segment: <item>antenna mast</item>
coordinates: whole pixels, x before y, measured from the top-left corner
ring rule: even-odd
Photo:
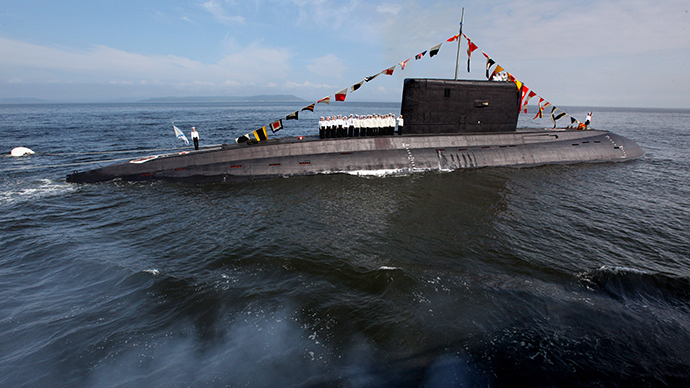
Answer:
[[[458,73],[460,56],[460,52],[462,37],[462,32],[464,17],[464,6],[462,9],[462,13],[459,30],[458,39],[458,47],[456,63],[455,74],[455,79],[457,82],[458,78]]]

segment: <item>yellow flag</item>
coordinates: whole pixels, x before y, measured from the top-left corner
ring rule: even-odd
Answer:
[[[265,126],[253,132],[253,134],[257,140],[258,141],[266,140],[267,138],[266,128]]]

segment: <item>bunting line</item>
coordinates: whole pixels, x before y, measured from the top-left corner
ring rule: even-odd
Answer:
[[[544,99],[507,71],[485,52],[480,50],[486,59],[485,74],[488,80],[512,81],[520,92],[520,101],[519,112],[527,113],[527,106],[532,97],[539,97],[537,115],[532,119],[543,118],[545,107],[552,106],[551,117],[555,129],[557,120],[570,115]],[[453,36],[442,42],[407,59],[368,77],[363,80],[337,92],[333,95],[336,102],[344,102],[349,89],[350,93],[359,90],[364,83],[372,81],[381,74],[392,76],[397,66],[404,70],[411,59],[420,60],[428,53],[430,58],[437,56],[444,43],[458,41],[461,37],[467,40],[468,45],[467,52],[467,69],[470,73],[471,54],[480,48],[463,33]],[[237,143],[250,141],[252,136],[258,141],[267,140],[266,127],[270,127],[273,133],[283,128],[282,119],[281,119],[250,133],[236,139]],[[285,116],[285,120],[299,120],[299,112],[305,110],[314,112],[316,103],[331,104],[331,94],[301,109]],[[571,125],[577,124],[577,129],[587,129],[588,123],[583,123],[571,116]],[[494,70],[490,73],[492,66]]]
[[[540,100],[538,104],[538,111],[533,119],[543,118],[543,111],[548,105],[561,111],[561,113],[555,115],[553,109],[551,117],[554,123],[554,129],[556,126],[556,121],[564,117],[569,115],[569,114],[557,108],[531,90],[513,75],[508,72],[487,54],[483,50],[482,53],[486,59],[486,79],[503,81],[508,80],[515,83],[521,94],[520,107],[520,112],[527,113],[527,106],[531,98],[538,96]],[[462,37],[467,40],[468,46],[467,52],[468,58],[468,73],[470,70],[470,61],[471,53],[479,48],[463,32]],[[578,120],[571,117],[578,123],[576,128],[581,129],[587,129],[587,125],[582,123]],[[459,39],[458,34],[447,41],[450,42]],[[488,73],[495,64],[496,66],[491,74]],[[575,123],[571,119],[571,124]]]
[[[333,95],[335,102],[341,102],[345,100],[349,89],[351,93],[358,90],[365,82],[369,82],[373,80],[381,74],[393,76],[396,66],[400,65],[401,69],[404,70],[407,63],[413,58],[416,60],[422,59],[428,52],[430,58],[436,56],[440,51],[443,42],[432,47],[428,50],[424,50],[413,57],[411,57],[397,64],[387,68],[373,75],[366,77],[361,81],[347,88],[341,90],[332,95],[326,96],[307,106],[301,109],[301,111],[309,110],[314,113],[315,105],[321,103],[330,104]],[[235,142],[240,143],[250,141],[253,137],[258,141],[266,140],[266,125],[260,129],[237,138]],[[274,133],[283,128],[282,119],[268,125]],[[285,116],[285,120],[299,120],[299,111],[295,111]],[[447,42],[453,42],[459,39],[459,35],[457,34],[447,40]]]

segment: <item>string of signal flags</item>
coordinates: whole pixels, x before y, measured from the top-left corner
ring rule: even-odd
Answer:
[[[322,98],[284,117],[251,132],[237,138],[235,142],[240,143],[251,141],[263,141],[268,139],[268,128],[274,133],[283,128],[283,120],[298,120],[301,112],[305,111],[314,112],[317,104],[330,104],[332,96],[335,102],[344,102],[348,93],[353,93],[358,90],[365,84],[375,79],[380,75],[392,76],[399,65],[402,71],[412,59],[419,60],[427,55],[431,58],[438,54],[443,44],[455,42],[460,38],[460,34],[456,34],[445,41],[404,60],[373,75],[366,77],[361,81],[330,95]],[[551,105],[550,115],[555,129],[558,120],[567,116],[571,117],[571,126],[580,129],[587,129],[586,125],[559,108],[552,104],[532,90],[501,66],[484,51],[480,50],[486,59],[486,79],[491,80],[501,80],[514,82],[520,92],[520,100],[519,111],[527,114],[527,106],[530,100],[535,97],[539,98],[537,115],[532,119],[543,118],[545,109]],[[471,54],[480,48],[462,32],[462,36],[467,42],[467,71],[470,72]]]

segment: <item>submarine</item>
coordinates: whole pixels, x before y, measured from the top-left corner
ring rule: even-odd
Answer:
[[[398,174],[492,167],[528,167],[559,164],[620,162],[641,158],[645,152],[634,141],[604,130],[556,128],[550,129],[518,129],[517,124],[521,106],[520,91],[514,82],[415,78],[404,80],[400,113],[405,121],[402,133],[373,136],[322,138],[318,135],[279,138],[222,145],[191,151],[154,155],[67,175],[66,180],[71,183],[93,183],[113,180],[134,181],[162,180],[188,182],[228,182],[267,178],[340,173],[357,175]]]

